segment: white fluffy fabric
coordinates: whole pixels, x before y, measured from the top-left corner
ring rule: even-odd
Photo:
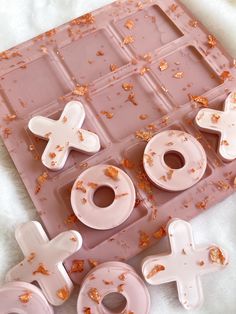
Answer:
[[[224,271],[204,276],[202,280],[205,299],[204,307],[193,313],[210,314],[232,314],[236,313],[236,300],[235,296],[236,288],[236,194],[201,215],[192,221],[196,242],[200,245],[211,243],[216,243],[228,250],[230,257],[230,264]],[[22,42],[40,33],[63,23],[84,13],[113,1],[106,0],[0,0],[0,51],[4,50]],[[18,174],[4,146],[0,140],[0,284],[4,284],[4,277],[8,269],[18,263],[22,258],[22,254],[14,238],[14,229],[20,223],[39,218]],[[212,1],[200,0],[182,0],[207,27],[213,33],[217,36],[232,55],[236,56],[236,0],[216,0]],[[148,287],[151,295],[152,303],[151,314],[159,314],[184,313],[185,311],[178,302],[175,283],[154,287]],[[140,272],[140,262],[144,256],[161,252],[167,248],[166,239],[160,244],[132,260],[131,264]],[[78,293],[77,288],[71,299],[64,305],[56,310],[56,313],[76,314],[76,301]]]

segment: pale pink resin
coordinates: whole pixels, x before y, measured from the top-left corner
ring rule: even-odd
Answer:
[[[91,313],[102,314],[110,314],[115,313],[105,307],[102,302],[105,296],[114,293],[120,293],[125,297],[126,305],[122,311],[117,311],[116,313],[125,313],[148,314],[150,310],[150,295],[144,282],[138,275],[132,267],[124,263],[118,262],[108,262],[100,265],[89,272],[82,283],[77,303],[77,314],[82,313],[84,309],[89,308]],[[93,295],[97,295],[97,299],[91,299],[91,291]]]
[[[158,285],[173,281],[177,282],[178,295],[181,303],[187,310],[199,308],[203,302],[203,293],[201,283],[200,276],[211,272],[223,269],[228,263],[228,256],[224,251],[215,245],[211,244],[204,247],[200,247],[196,248],[195,245],[191,225],[185,221],[177,219],[172,219],[167,226],[171,252],[165,255],[164,253],[145,258],[142,264],[142,272],[147,282],[152,285]],[[211,249],[216,250],[218,256],[220,257],[211,256]]]
[[[210,109],[222,110],[226,97],[235,87],[236,70],[232,59],[219,44],[212,48],[208,43],[209,32],[177,1],[169,0],[136,1],[114,3],[95,12],[90,16],[69,23],[19,46],[0,56],[0,102],[1,132],[6,146],[37,209],[51,238],[68,229],[79,230],[83,238],[83,245],[78,254],[66,260],[65,266],[70,271],[74,259],[84,260],[84,271],[71,274],[73,280],[79,284],[90,268],[89,258],[102,262],[113,260],[126,260],[137,254],[157,241],[152,235],[166,224],[171,216],[189,220],[234,192],[234,180],[236,176],[236,160],[225,164],[218,152],[218,136],[207,132],[200,132],[193,121],[200,107],[195,101],[189,101],[189,95],[208,97]],[[100,164],[111,164],[125,170],[131,178],[136,189],[137,200],[133,211],[128,219],[118,227],[105,231],[95,230],[86,226],[75,218],[70,201],[70,191],[77,177],[87,168]],[[205,174],[199,182],[188,190],[180,192],[171,192],[162,190],[147,180],[142,164],[143,154],[146,144],[140,137],[148,138],[158,132],[171,129],[180,130],[189,133],[199,140],[206,151],[208,162]],[[101,151],[90,157],[78,151],[71,151],[63,170],[57,172],[51,171],[42,165],[41,158],[47,143],[32,134],[28,128],[28,123],[33,116],[41,116],[58,121],[66,104],[72,100],[79,100],[84,106],[86,117],[82,128],[97,134],[101,142]],[[83,96],[78,96],[78,90],[86,91],[87,87],[88,93]],[[161,72],[160,65],[167,63],[167,68]],[[133,28],[126,25],[129,20],[134,22]],[[131,84],[130,90],[124,89],[124,84]],[[147,133],[135,133],[141,129]],[[223,82],[222,77],[229,77]]]
[[[39,288],[31,284],[19,281],[15,282],[6,283],[4,286],[0,288],[0,314],[10,314],[14,313],[19,314],[53,314],[54,312],[53,308],[49,305],[45,297]]]

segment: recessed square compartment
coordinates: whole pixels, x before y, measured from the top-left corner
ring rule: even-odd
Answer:
[[[62,78],[57,71],[53,64],[49,59],[49,57],[45,56],[28,63],[25,68],[19,68],[8,73],[4,77],[1,81],[1,87],[3,90],[3,97],[5,97],[7,103],[14,103],[14,107],[17,117],[23,117],[38,108],[41,108],[49,104],[55,100],[69,92],[69,90]]]
[[[178,28],[161,9],[158,5],[154,5],[139,11],[115,23],[115,26],[120,32],[124,38],[127,36],[133,36],[134,41],[131,46],[137,54],[144,54],[155,50],[183,36],[182,32]]]
[[[85,84],[95,80],[107,74],[112,72],[113,67],[118,68],[124,65],[128,62],[125,57],[119,49],[111,35],[104,28],[95,32],[85,35],[65,46],[60,49],[62,60],[68,68],[72,76],[74,76],[80,84]]]
[[[167,110],[164,105],[144,78],[139,75],[133,75],[131,76],[119,81],[115,81],[108,86],[92,96],[91,97],[91,105],[99,116],[105,128],[113,139],[119,140],[128,136],[152,122],[158,119],[165,114]]]
[[[148,214],[146,208],[139,204],[133,210],[129,218],[123,223],[119,226],[115,228],[108,230],[96,230],[86,226],[78,220],[76,222],[76,228],[81,234],[83,238],[83,246],[87,249],[91,249],[95,247],[104,241],[112,237],[123,230],[129,227],[129,226],[142,218]],[[73,214],[73,210],[71,206],[70,197],[70,192],[75,181],[79,175],[83,171],[74,172],[74,180],[69,182],[66,184],[58,188],[58,195],[61,200],[63,207],[68,209],[71,214]],[[104,203],[107,206],[112,203],[115,197],[112,198],[107,188],[101,188],[98,194],[95,193],[94,203],[95,201],[98,207],[104,207]],[[105,161],[105,163],[117,166],[114,161]],[[69,177],[72,179],[72,176]]]
[[[195,47],[191,46],[187,46],[161,59],[150,67],[152,71],[158,79],[160,85],[167,89],[174,102],[178,105],[183,105],[189,101],[189,95],[200,96],[222,83],[221,81],[214,71],[204,59]],[[160,68],[161,63],[165,67],[161,69]]]

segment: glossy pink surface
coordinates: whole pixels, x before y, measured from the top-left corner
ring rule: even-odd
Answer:
[[[28,283],[18,281],[16,282],[11,282],[6,284],[0,288],[0,314],[10,314],[14,313],[19,314],[33,314],[31,313],[40,314],[54,314],[53,308],[49,304],[40,289],[33,285]]]
[[[82,245],[82,238],[78,232],[71,230],[60,234],[55,238],[49,241],[45,232],[39,222],[31,221],[19,226],[16,230],[16,239],[25,257],[23,261],[8,271],[6,278],[7,282],[20,280],[31,283],[36,281],[39,285],[48,301],[53,305],[58,306],[64,303],[69,298],[74,286],[67,273],[63,265],[64,260],[72,255],[80,249]]]
[[[228,256],[223,250],[215,245],[211,244],[201,248],[196,248],[195,245],[191,225],[185,221],[174,219],[168,223],[168,234],[171,252],[167,254],[163,253],[145,258],[142,264],[142,272],[147,282],[152,285],[159,285],[173,281],[177,282],[178,293],[180,302],[186,309],[191,310],[198,308],[202,305],[204,299],[203,294],[200,276],[215,271],[223,269],[228,263]]]
[[[178,130],[168,130],[157,134],[150,140],[145,149],[144,154],[144,168],[150,180],[159,187],[169,191],[178,191],[185,190],[191,187],[201,180],[205,172],[207,164],[207,158],[203,147],[193,136],[185,132]],[[172,169],[167,164],[165,158],[168,154],[174,154],[179,155],[180,161],[185,165],[178,169]]]
[[[111,260],[126,260],[137,254],[157,241],[159,229],[167,223],[170,217],[176,217],[188,220],[233,193],[236,174],[235,160],[229,163],[223,162],[218,152],[218,136],[207,132],[200,132],[193,121],[201,105],[194,96],[190,102],[189,95],[206,97],[208,101],[208,108],[222,110],[226,97],[235,87],[236,70],[233,61],[219,44],[211,48],[208,42],[208,31],[178,2],[170,0],[136,1],[114,3],[80,19],[71,22],[21,45],[0,56],[0,98],[1,134],[12,158],[51,238],[68,229],[79,230],[83,238],[83,245],[78,254],[66,260],[65,264],[73,280],[79,283],[91,268],[89,260],[95,260],[101,263]],[[105,231],[95,230],[86,226],[73,215],[70,199],[72,186],[79,175],[87,168],[99,164],[114,164],[129,174],[135,186],[137,198],[134,210],[128,219],[118,227]],[[142,166],[143,154],[147,140],[157,132],[172,129],[181,130],[189,133],[201,142],[207,154],[208,164],[203,178],[194,186],[184,192],[173,192],[165,191],[157,187],[148,180]],[[84,105],[86,116],[83,128],[98,135],[101,142],[101,151],[90,157],[80,152],[72,151],[63,169],[57,172],[50,171],[40,162],[47,143],[32,134],[27,126],[33,116],[44,116],[58,121],[65,106],[71,100],[79,100]],[[85,266],[76,272],[70,273],[74,260],[82,260]],[[169,161],[174,168],[179,162],[177,156],[170,156]]]
[[[235,141],[236,135],[236,93],[234,90],[227,98],[225,102],[224,109],[223,111],[216,110],[208,108],[200,110],[197,115],[195,119],[196,125],[202,130],[206,132],[218,134],[219,136],[218,151],[223,160],[228,161],[233,161],[236,157],[236,139]]]
[[[150,310],[150,295],[144,282],[138,275],[132,267],[124,263],[118,262],[107,262],[98,266],[90,272],[85,278],[81,286],[77,304],[77,313],[80,314],[85,309],[90,309],[91,313],[103,314],[122,313],[148,314]],[[103,304],[103,301],[106,296],[114,294],[112,293],[118,293],[124,296],[126,303],[123,308],[118,311],[112,311]],[[115,303],[115,297],[112,302]]]
[[[128,219],[134,208],[136,198],[134,185],[128,175],[123,171],[117,167],[106,165],[97,165],[86,170],[78,177],[73,186],[71,193],[71,204],[75,214],[79,220],[85,224],[85,225],[98,230],[105,230],[112,229],[120,225]],[[94,201],[95,194],[98,189],[103,187],[110,188],[114,193],[114,199],[108,204],[103,207],[97,206]]]

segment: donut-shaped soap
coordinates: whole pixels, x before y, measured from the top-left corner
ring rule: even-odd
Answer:
[[[180,191],[188,189],[197,183],[203,176],[206,170],[207,162],[207,157],[204,149],[200,143],[191,135],[185,132],[177,130],[168,130],[159,133],[154,136],[147,145],[145,149],[143,162],[146,173],[152,182],[162,189],[170,191]],[[173,154],[177,155],[182,159],[183,163],[179,169],[174,169],[167,165],[165,158],[169,154]]]
[[[105,297],[113,293],[119,293],[124,296],[126,303],[125,307],[115,313],[125,313],[148,314],[150,310],[150,296],[146,286],[142,279],[137,274],[134,269],[125,263],[117,262],[109,262],[100,265],[91,271],[85,278],[82,284],[77,303],[77,313],[80,314],[87,309],[87,313],[106,314],[114,314],[114,312],[105,306],[103,303]]]
[[[53,308],[49,304],[41,291],[35,286],[31,284],[18,281],[20,282],[11,282],[6,284],[0,288],[0,314],[10,314],[14,313],[21,314],[54,314]]]
[[[71,203],[74,213],[82,223],[94,229],[103,230],[111,229],[120,225],[129,217],[134,207],[136,198],[134,186],[129,176],[123,171],[115,166],[107,165],[97,165],[89,168],[79,175],[73,186],[71,194]],[[114,194],[114,199],[112,203],[105,207],[100,207],[95,204],[94,199],[95,192],[102,187],[107,187],[113,190]]]

